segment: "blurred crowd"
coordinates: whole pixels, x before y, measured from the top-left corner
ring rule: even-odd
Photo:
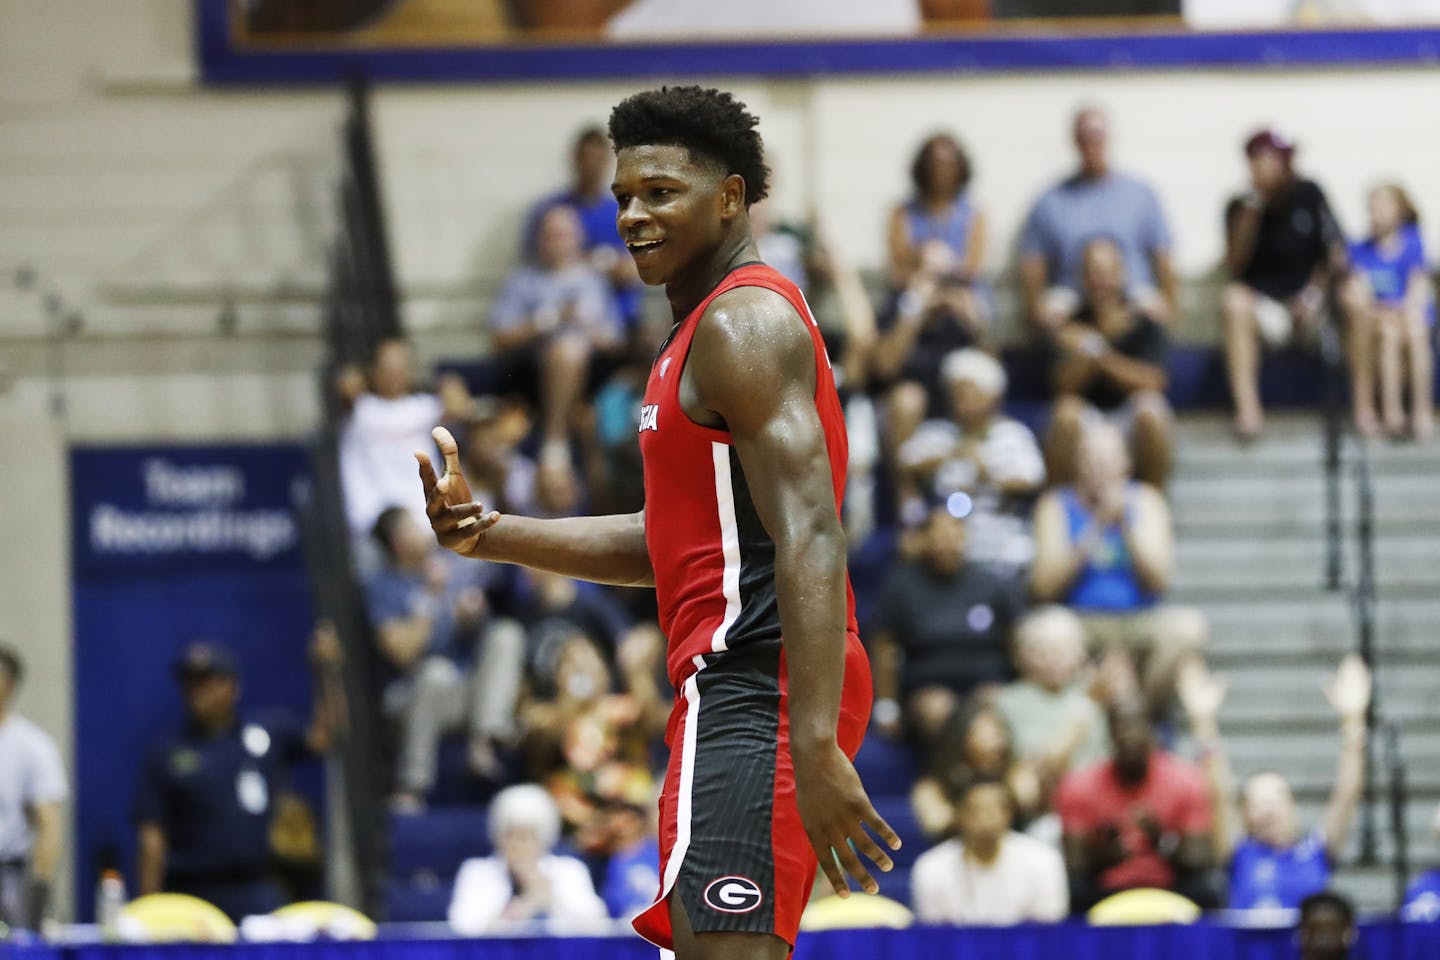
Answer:
[[[1326,688],[1339,733],[1333,793],[1319,823],[1300,823],[1291,787],[1273,772],[1235,778],[1218,720],[1228,685],[1205,665],[1208,625],[1202,612],[1169,601],[1176,534],[1165,492],[1174,453],[1173,414],[1167,402],[1167,352],[1183,308],[1163,203],[1146,181],[1113,165],[1105,111],[1087,106],[1074,116],[1075,171],[1039,193],[1018,241],[1015,281],[1030,349],[1044,356],[1053,399],[1039,415],[1012,416],[995,330],[997,283],[986,275],[988,228],[960,138],[936,133],[916,148],[907,193],[888,218],[888,261],[877,289],[825,244],[823,222],[780,222],[763,204],[751,212],[763,257],[804,289],[826,333],[846,409],[852,451],[845,517],[862,628],[876,677],[870,737],[919,771],[912,783],[867,783],[869,792],[905,796],[923,845],[901,905],[873,922],[1004,923],[1059,920],[1131,889],[1168,890],[1200,908],[1293,909],[1325,888],[1346,841],[1361,787],[1371,677],[1358,659],[1344,660]],[[598,126],[575,137],[570,182],[532,206],[519,239],[522,254],[489,307],[483,357],[421,377],[410,344],[383,341],[366,367],[341,371],[334,385],[344,411],[340,453],[347,521],[374,641],[374,701],[385,721],[390,809],[405,817],[448,803],[488,804],[492,854],[463,863],[448,915],[455,931],[480,934],[542,919],[560,929],[642,910],[659,889],[655,810],[671,698],[653,596],[457,557],[439,549],[430,532],[412,453],[433,450],[432,426],[452,427],[475,498],[500,512],[552,517],[639,510],[643,505],[635,427],[650,362],[674,318],[642,288],[616,232],[609,141]],[[1359,433],[1422,440],[1431,434],[1432,295],[1417,213],[1398,183],[1372,190],[1368,230],[1348,241],[1319,186],[1296,170],[1296,145],[1272,129],[1244,142],[1252,182],[1224,210],[1227,278],[1219,308],[1237,438],[1249,442],[1264,429],[1257,377],[1263,349],[1313,340],[1330,320],[1343,330]],[[236,917],[269,910],[288,895],[273,884],[275,837],[285,837],[284,769],[299,757],[325,753],[343,722],[334,632],[321,627],[312,646],[317,711],[306,729],[242,720],[234,657],[213,642],[189,647],[177,667],[190,722],[151,751],[136,802],[141,890],[194,892]],[[47,863],[46,814],[64,793],[32,731],[4,713],[20,664],[0,655],[0,772],[23,760],[36,772],[0,778],[0,905],[22,902],[10,862]],[[301,876],[318,861],[313,839],[291,858]]]

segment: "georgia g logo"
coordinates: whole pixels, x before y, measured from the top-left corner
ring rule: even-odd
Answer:
[[[712,881],[704,890],[703,899],[706,905],[719,912],[734,914],[751,913],[763,903],[763,895],[758,885],[751,879],[740,876],[725,876]]]

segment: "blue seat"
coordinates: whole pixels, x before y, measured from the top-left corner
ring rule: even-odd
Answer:
[[[855,766],[870,797],[885,796],[902,796],[907,797],[916,777],[914,758],[908,745],[903,742],[889,739],[872,732],[863,743],[855,759]]]
[[[399,880],[391,880],[386,889],[386,919],[390,922],[415,922],[442,921],[446,919],[453,886],[450,882],[435,884],[416,884]]]
[[[391,875],[406,882],[419,875],[428,875],[446,883],[452,881],[460,865],[465,859],[487,855],[490,851],[486,810],[474,807],[441,807],[414,814],[393,814],[390,819]]]

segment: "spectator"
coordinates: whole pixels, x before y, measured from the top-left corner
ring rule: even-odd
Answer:
[[[1061,819],[1073,907],[1083,911],[1111,893],[1142,887],[1166,889],[1182,894],[1206,909],[1218,906],[1211,874],[1213,847],[1213,815],[1203,775],[1194,766],[1156,747],[1153,728],[1141,701],[1135,697],[1120,699],[1109,707],[1109,728],[1114,747],[1114,758],[1067,774],[1056,789],[1055,807]]]
[[[974,205],[967,191],[974,172],[968,153],[953,135],[937,134],[925,139],[912,160],[910,175],[914,192],[908,201],[892,209],[888,233],[890,281],[896,290],[906,289],[927,258],[944,265],[940,273],[971,285],[978,279],[984,258],[985,214]],[[979,309],[971,297],[970,310]]]
[[[610,281],[621,317],[631,325],[639,316],[643,295],[643,286],[616,227],[618,205],[610,190],[614,159],[608,136],[602,127],[593,124],[581,130],[575,139],[572,152],[572,181],[567,187],[538,201],[530,210],[524,237],[524,255],[527,260],[536,258],[541,223],[548,211],[558,206],[570,207],[578,215],[583,234],[583,247],[592,266]]]
[[[1335,783],[1321,824],[1302,837],[1296,823],[1296,802],[1288,783],[1278,773],[1258,773],[1245,782],[1239,811],[1245,835],[1236,844],[1232,834],[1233,778],[1216,720],[1228,686],[1223,678],[1211,677],[1197,661],[1182,670],[1180,692],[1195,741],[1199,744],[1216,812],[1216,859],[1229,867],[1229,905],[1230,909],[1298,908],[1305,897],[1325,889],[1329,883],[1331,866],[1344,852],[1362,788],[1366,732],[1366,716],[1371,694],[1371,676],[1363,661],[1353,654],[1345,658],[1324,692],[1340,718],[1341,746]]]
[[[17,929],[40,930],[42,920],[50,916],[50,898],[66,830],[60,807],[69,793],[66,774],[58,751],[51,737],[14,709],[14,701],[24,673],[23,661],[16,649],[0,643],[0,924]]]
[[[1300,960],[1348,960],[1358,939],[1356,927],[1354,906],[1347,898],[1335,892],[1327,890],[1309,896],[1301,903],[1296,938],[1300,951]]]
[[[342,372],[338,387],[342,401],[350,405],[340,438],[340,463],[346,511],[352,533],[358,536],[369,533],[383,509],[396,505],[404,506],[418,522],[429,528],[423,494],[416,489],[413,453],[417,450],[435,451],[430,432],[443,419],[459,419],[469,410],[470,398],[462,380],[452,375],[440,378],[437,394],[414,392],[414,355],[407,341],[393,337],[376,345],[368,376],[350,368]]]
[[[1374,352],[1378,345],[1379,389],[1384,430],[1396,439],[1406,432],[1402,384],[1404,369],[1410,371],[1410,435],[1416,440],[1427,440],[1433,432],[1433,368],[1431,337],[1434,316],[1430,284],[1417,213],[1403,187],[1392,183],[1374,188],[1369,196],[1371,235],[1349,248],[1353,270],[1345,283],[1344,298],[1352,333],[1351,348],[1356,354],[1354,370],[1354,414],[1358,430],[1369,437],[1378,434],[1380,425],[1374,413]]]
[[[619,315],[605,279],[584,256],[582,225],[573,207],[551,206],[538,220],[535,263],[525,263],[510,273],[496,298],[491,315],[491,338],[507,389],[539,403],[543,446],[542,461],[569,463],[568,443],[570,422],[584,396],[602,381],[602,360],[618,351],[624,338]]]
[[[1080,162],[1077,172],[1044,192],[1032,208],[1019,236],[1020,278],[1027,314],[1040,331],[1054,331],[1070,318],[1078,303],[1082,287],[1082,262],[1085,245],[1097,235],[1110,237],[1122,252],[1129,300],[1154,319],[1173,325],[1179,316],[1178,279],[1171,263],[1171,234],[1156,194],[1144,180],[1112,170],[1108,154],[1109,119],[1101,109],[1090,105],[1076,111],[1073,134]]]
[[[1226,263],[1231,279],[1224,289],[1222,305],[1228,373],[1235,410],[1234,429],[1241,440],[1255,439],[1263,428],[1263,414],[1258,389],[1260,343],[1279,347],[1299,336],[1312,334],[1320,322],[1331,276],[1344,265],[1346,257],[1343,236],[1319,185],[1297,176],[1293,167],[1294,144],[1275,130],[1262,130],[1249,137],[1244,148],[1250,166],[1251,191],[1230,201],[1226,209]],[[1351,346],[1352,375],[1359,371],[1356,361],[1362,358]]]
[[[436,778],[439,741],[446,732],[463,729],[469,736],[468,759],[473,773],[492,780],[500,774],[497,748],[514,736],[514,715],[525,651],[525,632],[513,621],[491,617],[483,589],[462,579],[458,568],[438,548],[432,535],[400,508],[392,508],[381,514],[373,532],[384,556],[384,564],[366,582],[366,601],[386,675],[382,696],[384,712],[399,724],[400,740],[394,807],[407,813],[420,809]],[[489,565],[464,567],[464,574],[483,575]]]
[[[967,514],[967,552],[972,559],[1011,574],[1028,565],[1034,554],[1027,515],[1045,479],[1044,462],[1033,433],[1024,425],[1000,412],[1008,381],[1003,367],[993,356],[972,347],[946,355],[941,369],[949,405],[946,417],[925,421],[897,452],[902,476],[902,494],[912,506],[901,515],[917,512],[924,500],[961,504],[958,511]]]
[[[1440,867],[1423,872],[1409,887],[1406,893],[1402,915],[1404,919],[1416,921],[1433,922],[1440,920]],[[1437,808],[1431,830],[1434,839],[1440,839],[1440,808]]]
[[[1041,841],[1013,830],[1014,805],[1005,782],[997,779],[976,779],[964,787],[956,799],[957,837],[946,840],[919,856],[912,873],[912,899],[917,919],[924,924],[1007,925],[1025,922],[1056,922],[1067,916],[1068,893],[1064,862],[1056,850]]]
[[[545,923],[550,932],[560,933],[581,930],[605,920],[606,907],[595,891],[588,869],[579,859],[554,853],[560,830],[560,816],[549,794],[539,786],[525,784],[505,788],[493,799],[489,813],[489,833],[496,853],[489,857],[467,859],[459,868],[448,912],[449,924],[458,935],[475,936],[520,929],[535,923]]]
[[[1173,570],[1173,532],[1169,509],[1162,495],[1152,487],[1131,481],[1129,459],[1121,432],[1104,420],[1088,423],[1079,442],[1077,484],[1048,491],[1040,500],[1035,511],[1036,558],[1031,573],[1032,594],[1038,602],[1064,604],[1079,613],[1092,655],[1116,650],[1132,660],[1141,678],[1144,697],[1155,715],[1165,711],[1173,698],[1175,674],[1181,663],[1204,648],[1208,628],[1202,614],[1195,610],[1160,604]]]
[[[884,584],[876,623],[871,631],[877,701],[874,716],[878,731],[896,737],[904,727],[928,745],[955,710],[961,699],[976,688],[1003,683],[1010,678],[1008,635],[1015,618],[1014,590],[994,574],[966,561],[966,524],[941,505],[931,510],[920,532],[919,558],[897,564]]]
[[[463,449],[465,472],[477,502],[506,514],[533,515],[538,511],[535,497],[536,464],[519,450],[520,444],[531,428],[531,420],[523,407],[502,405],[488,398],[479,398],[468,420],[467,443]]]
[[[245,916],[268,913],[282,905],[281,894],[270,875],[273,864],[270,836],[276,805],[285,788],[291,767],[305,757],[319,756],[328,750],[337,729],[342,700],[338,679],[339,647],[333,632],[321,628],[311,645],[311,663],[316,679],[314,713],[304,732],[280,721],[239,720],[240,677],[233,653],[218,643],[202,640],[188,644],[174,668],[184,696],[187,719],[185,729],[163,739],[151,749],[141,769],[135,811],[138,833],[138,891],[141,895],[160,892],[187,893],[212,903],[237,922]]]
[[[926,774],[917,781],[911,793],[912,807],[925,836],[936,839],[951,835],[956,822],[956,813],[950,798],[961,795],[968,784],[976,779],[999,779],[1008,786],[1014,805],[1014,820],[1017,825],[1028,826],[1042,813],[1043,800],[1037,771],[1028,761],[1017,756],[1012,735],[1002,715],[991,702],[974,697],[953,714],[936,737],[925,761]]]
[[[1027,615],[1016,629],[1016,658],[1021,678],[1001,688],[995,702],[1013,735],[1017,754],[1032,762],[1048,792],[1068,770],[1105,760],[1111,754],[1105,719],[1099,705],[1079,686],[1080,673],[1085,661],[1083,627],[1074,614],[1060,606],[1047,606]]]
[[[1165,328],[1131,301],[1126,293],[1123,256],[1117,244],[1108,237],[1096,237],[1085,245],[1083,259],[1084,301],[1075,315],[1055,332],[1056,356],[1051,378],[1058,398],[1046,445],[1050,479],[1054,484],[1075,482],[1075,452],[1084,418],[1096,411],[1123,426],[1129,435],[1139,481],[1163,489],[1170,470],[1172,413],[1166,400],[1168,336]]]
[[[628,920],[652,904],[661,885],[658,834],[658,790],[652,790],[644,805],[619,805],[611,819],[615,835],[612,844],[614,851],[606,863],[601,893],[611,917]]]

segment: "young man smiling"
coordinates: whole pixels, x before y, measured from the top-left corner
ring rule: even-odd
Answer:
[[[665,287],[676,323],[651,369],[639,422],[647,508],[634,515],[546,520],[501,515],[473,502],[451,437],[436,431],[447,472],[439,479],[426,457],[417,454],[433,527],[441,543],[464,555],[531,566],[604,583],[656,587],[676,702],[667,737],[672,753],[661,803],[662,888],[655,904],[635,918],[636,931],[682,960],[780,960],[790,952],[819,862],[837,892],[849,893],[842,868],[871,893],[878,888],[856,851],[888,870],[892,862],[865,826],[893,849],[900,841],[874,810],[851,763],[870,713],[871,675],[856,629],[840,515],[847,451],[843,417],[820,334],[799,290],[759,259],[748,218],[748,207],[765,196],[769,177],[755,118],[727,92],[680,86],[636,94],[614,108],[609,131],[617,153],[617,226],[645,284]]]

